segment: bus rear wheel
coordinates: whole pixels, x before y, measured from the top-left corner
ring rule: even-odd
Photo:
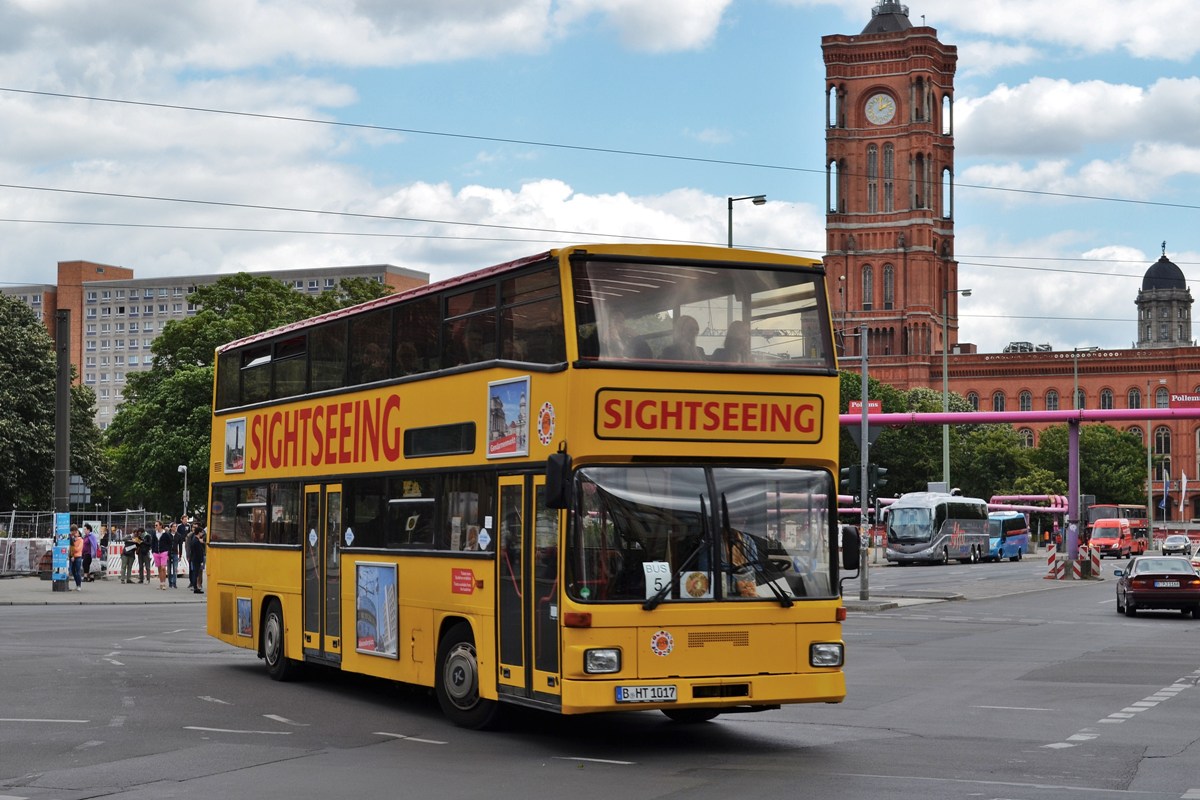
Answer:
[[[435,692],[443,712],[452,723],[460,727],[472,729],[483,729],[495,724],[498,712],[498,702],[480,697],[480,676],[477,654],[470,626],[463,621],[452,626],[439,643]]]
[[[268,603],[263,619],[260,637],[260,646],[268,676],[277,681],[290,681],[299,676],[301,664],[285,655],[285,645],[284,641],[285,631],[283,613],[278,600],[271,599]]]
[[[709,721],[719,716],[719,711],[712,709],[700,709],[680,708],[678,709],[662,709],[662,713],[675,723],[684,724],[697,724]]]

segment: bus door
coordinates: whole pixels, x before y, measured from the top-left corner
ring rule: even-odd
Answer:
[[[497,604],[499,689],[502,694],[559,704],[560,699],[560,668],[558,544],[558,511],[545,506],[544,475],[500,477],[497,528]]]
[[[304,650],[306,657],[340,663],[341,642],[340,596],[341,590],[342,488],[340,484],[307,485],[305,489],[304,520],[304,571],[303,594],[304,622]]]

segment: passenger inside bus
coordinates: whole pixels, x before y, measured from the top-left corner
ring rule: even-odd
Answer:
[[[751,330],[749,324],[743,320],[733,320],[729,324],[725,339],[724,346],[714,351],[712,360],[733,363],[748,363],[752,361],[751,350]]]
[[[665,347],[660,355],[661,359],[684,361],[703,361],[707,359],[703,349],[696,344],[696,340],[699,334],[699,324],[695,318],[685,314],[677,317],[673,327],[673,341]]]

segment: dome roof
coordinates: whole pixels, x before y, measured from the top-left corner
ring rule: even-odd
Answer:
[[[1187,282],[1181,269],[1167,258],[1165,252],[1159,260],[1149,267],[1144,276],[1141,287],[1142,291],[1157,290],[1187,290]]]
[[[879,4],[873,7],[871,20],[863,30],[861,35],[891,33],[907,30],[913,27],[908,17],[908,7],[900,4],[897,0],[880,0]]]

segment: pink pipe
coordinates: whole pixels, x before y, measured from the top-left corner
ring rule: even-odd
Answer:
[[[1190,408],[1119,409],[1086,409],[1051,411],[999,412],[892,412],[867,415],[868,424],[897,426],[908,425],[971,424],[1037,422],[1068,422],[1074,420],[1086,422],[1155,420],[1166,419],[1200,419],[1200,407]],[[839,425],[861,424],[863,414],[839,414]]]

